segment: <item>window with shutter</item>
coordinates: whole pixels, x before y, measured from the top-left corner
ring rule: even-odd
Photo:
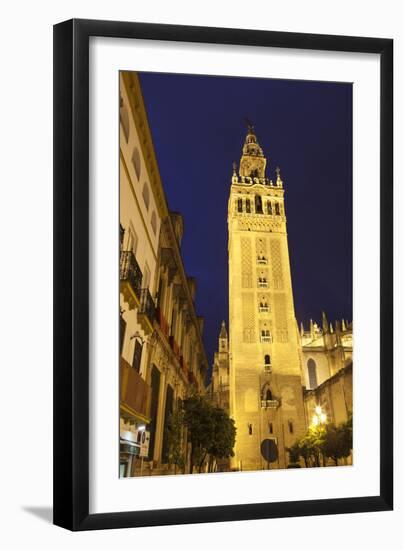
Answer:
[[[142,355],[142,345],[139,340],[135,339],[135,345],[134,349],[132,367],[138,372],[140,372],[141,359]]]

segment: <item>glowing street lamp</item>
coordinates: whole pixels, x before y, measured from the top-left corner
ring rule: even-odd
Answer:
[[[322,410],[321,406],[317,405],[315,408],[315,413],[312,418],[312,425],[315,427],[325,424],[327,419],[327,415]]]

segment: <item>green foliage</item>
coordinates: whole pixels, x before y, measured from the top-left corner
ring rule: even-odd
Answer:
[[[236,430],[234,420],[230,418],[226,412],[220,408],[216,407],[211,410],[213,424],[213,428],[210,442],[208,446],[208,453],[216,458],[221,459],[228,458],[234,456],[233,448],[235,443]]]
[[[195,466],[201,471],[205,460],[208,454],[212,457],[219,458],[227,458],[233,455],[233,449],[235,442],[235,435],[236,431],[234,422],[223,409],[213,406],[205,397],[198,395],[192,395],[183,401],[184,411],[184,425],[188,428],[189,438],[191,445],[191,458],[190,471],[193,472],[193,466]]]
[[[176,407],[174,411],[170,415],[168,422],[168,430],[167,434],[168,440],[168,459],[170,464],[175,464],[175,474],[178,467],[182,472],[185,467],[184,438],[184,411],[182,407]]]
[[[301,456],[302,456],[299,442],[297,441],[289,448],[286,450],[289,452],[289,456],[290,462],[294,464],[298,462],[300,457]]]
[[[326,425],[311,426],[305,435],[294,443],[292,447],[288,449],[291,464],[295,463],[302,457],[307,467],[312,466],[320,466],[322,458],[322,464],[326,466],[326,458],[332,458],[337,466],[339,458],[348,457],[352,448],[352,415],[350,414],[347,421],[337,426],[331,423]]]
[[[333,459],[337,465],[339,458],[348,457],[352,448],[352,418],[350,417],[346,422],[336,426],[330,423],[327,427],[326,438],[323,450],[324,455]]]

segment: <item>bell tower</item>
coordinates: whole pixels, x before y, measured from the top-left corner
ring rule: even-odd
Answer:
[[[287,448],[306,431],[302,394],[301,367],[298,330],[295,317],[284,206],[284,190],[279,167],[275,172],[274,181],[266,174],[267,160],[258,142],[253,125],[249,122],[238,170],[234,163],[228,208],[229,305],[230,411],[237,428],[235,454],[231,465],[233,469],[256,470],[271,468],[285,468],[288,463]],[[265,458],[267,452],[261,450],[270,447],[270,459]]]

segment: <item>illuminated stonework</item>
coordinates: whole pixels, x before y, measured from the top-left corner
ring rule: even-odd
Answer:
[[[229,302],[230,412],[235,421],[237,430],[235,454],[231,465],[232,469],[253,470],[288,467],[288,454],[286,450],[299,437],[304,435],[306,427],[302,393],[300,341],[295,318],[284,205],[284,191],[279,168],[273,181],[266,176],[267,160],[257,140],[253,127],[249,125],[238,172],[234,165],[228,208],[229,250]],[[278,451],[278,458],[269,464],[261,455],[261,443],[268,438],[274,440]]]

